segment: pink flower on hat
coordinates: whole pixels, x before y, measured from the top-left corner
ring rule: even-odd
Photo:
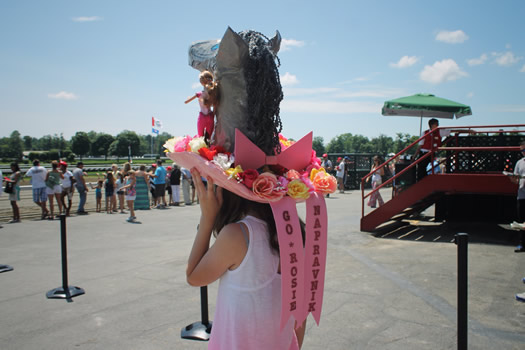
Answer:
[[[315,167],[316,165],[320,166],[321,165],[321,161],[316,155],[316,151],[314,150],[312,150],[311,155],[311,161],[310,163]]]
[[[271,201],[276,201],[282,198],[286,193],[285,191],[279,189],[280,185],[278,180],[276,176],[270,173],[261,173],[253,183],[253,192],[258,196],[264,199]]]
[[[184,136],[186,137],[178,137],[173,140],[173,151],[176,152],[180,152],[189,151],[189,142],[193,139],[189,136]],[[171,141],[170,139],[168,142]]]
[[[315,192],[315,188],[313,184],[310,180],[307,173],[301,176],[302,183],[303,182],[308,188],[309,192]]]

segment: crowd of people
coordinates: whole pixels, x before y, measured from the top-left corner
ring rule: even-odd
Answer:
[[[32,201],[41,209],[41,219],[54,220],[62,214],[70,217],[74,191],[78,193],[79,202],[75,214],[80,215],[88,215],[85,207],[89,190],[94,190],[96,206],[96,212],[116,213],[129,214],[128,222],[136,222],[136,210],[163,209],[169,206],[180,206],[181,181],[184,202],[187,206],[195,202],[195,190],[189,169],[180,168],[175,164],[165,167],[160,159],[151,165],[148,172],[145,165],[140,165],[137,171],[133,169],[130,163],[125,163],[121,169],[117,164],[113,164],[110,170],[102,174],[97,173],[97,180],[95,184],[85,181],[88,175],[85,171],[83,162],[78,162],[74,171],[68,170],[68,164],[64,161],[51,161],[51,169],[47,169],[40,165],[40,161],[35,159],[31,168],[23,175],[17,162],[11,163],[11,175],[3,179],[12,209],[13,217],[8,223],[17,223],[21,222],[19,205],[20,197],[20,184],[24,176],[29,177],[32,187]],[[55,201],[58,207],[55,213]],[[166,191],[169,197],[166,201]]]

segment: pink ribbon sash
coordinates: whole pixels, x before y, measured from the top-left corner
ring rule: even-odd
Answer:
[[[271,203],[276,225],[280,250],[282,288],[281,293],[282,300],[281,321],[281,330],[292,315],[296,321],[298,328],[311,312],[317,324],[319,324],[322,307],[327,249],[327,214],[326,205],[322,194],[312,193],[310,197],[306,202],[307,215],[306,222],[306,239],[304,247],[295,201],[288,197],[283,197],[280,201]]]
[[[327,217],[326,203],[322,194],[313,193],[306,201],[306,207],[307,211],[306,218],[305,266],[304,275],[305,279],[304,290],[304,299],[305,317],[311,312],[317,324],[319,325],[323,299],[327,250],[327,226],[328,222]]]
[[[282,330],[291,315],[298,321],[303,319],[304,311],[303,305],[304,301],[303,294],[304,290],[303,273],[304,267],[303,244],[300,225],[294,200],[288,197],[284,197],[279,202],[270,203],[272,208],[277,230],[280,249],[281,273],[282,286],[281,293],[281,301],[282,305],[280,326]]]

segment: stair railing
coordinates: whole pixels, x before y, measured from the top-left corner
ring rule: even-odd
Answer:
[[[525,128],[525,124],[513,124],[511,125],[496,125],[474,126],[442,127],[437,128],[434,132],[439,132],[440,129],[454,129],[455,133],[453,137],[448,138],[441,147],[435,148],[432,144],[432,149],[421,157],[413,161],[405,168],[371,191],[366,194],[364,190],[365,183],[375,172],[384,167],[412,148],[425,138],[426,135],[424,135],[384,162],[377,168],[370,172],[361,179],[362,205],[362,217],[364,217],[365,207],[365,200],[382,188],[392,183],[401,176],[415,167],[426,158],[430,157],[431,170],[431,174],[434,174],[435,153],[441,151],[450,151],[455,152],[441,160],[438,164],[442,164],[449,158],[456,156],[459,152],[470,151],[520,151],[520,146],[502,146],[480,147],[458,147],[458,136],[462,133],[472,133],[473,130],[476,134],[521,133],[525,131],[518,128]],[[443,147],[453,141],[451,140],[456,140],[456,146]],[[495,130],[484,130],[480,131],[479,129],[491,129],[492,127]],[[510,128],[514,128],[514,130],[507,130]]]

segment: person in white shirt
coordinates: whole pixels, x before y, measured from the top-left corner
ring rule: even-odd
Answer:
[[[339,191],[340,193],[344,193],[344,184],[345,164],[345,160],[340,157],[338,157],[339,164],[336,168],[336,175]]]
[[[518,222],[511,223],[511,227],[516,227],[521,230],[520,235],[520,245],[516,248],[515,252],[520,252],[525,251],[525,229],[523,228],[525,224],[525,141],[522,141],[520,145],[520,151],[523,157],[515,163],[514,172],[514,176],[511,177],[511,181],[518,184],[517,199],[517,218]],[[518,301],[525,302],[525,292],[523,293],[519,293],[515,296]],[[523,278],[523,282],[525,283],[525,278]]]
[[[74,186],[72,186],[72,181],[73,175],[71,171],[67,170],[67,163],[64,161],[60,161],[60,169],[64,177],[62,181],[62,189],[61,198],[62,204],[65,209],[66,216],[70,216],[70,210],[72,203],[72,199],[74,191]],[[67,195],[68,200],[68,204],[66,206],[65,199]]]
[[[26,176],[31,177],[31,181],[33,194],[33,200],[41,209],[41,220],[45,219],[49,212],[46,207],[47,197],[46,185],[45,181],[47,173],[46,169],[40,165],[38,158],[33,161],[33,165],[26,174]]]

